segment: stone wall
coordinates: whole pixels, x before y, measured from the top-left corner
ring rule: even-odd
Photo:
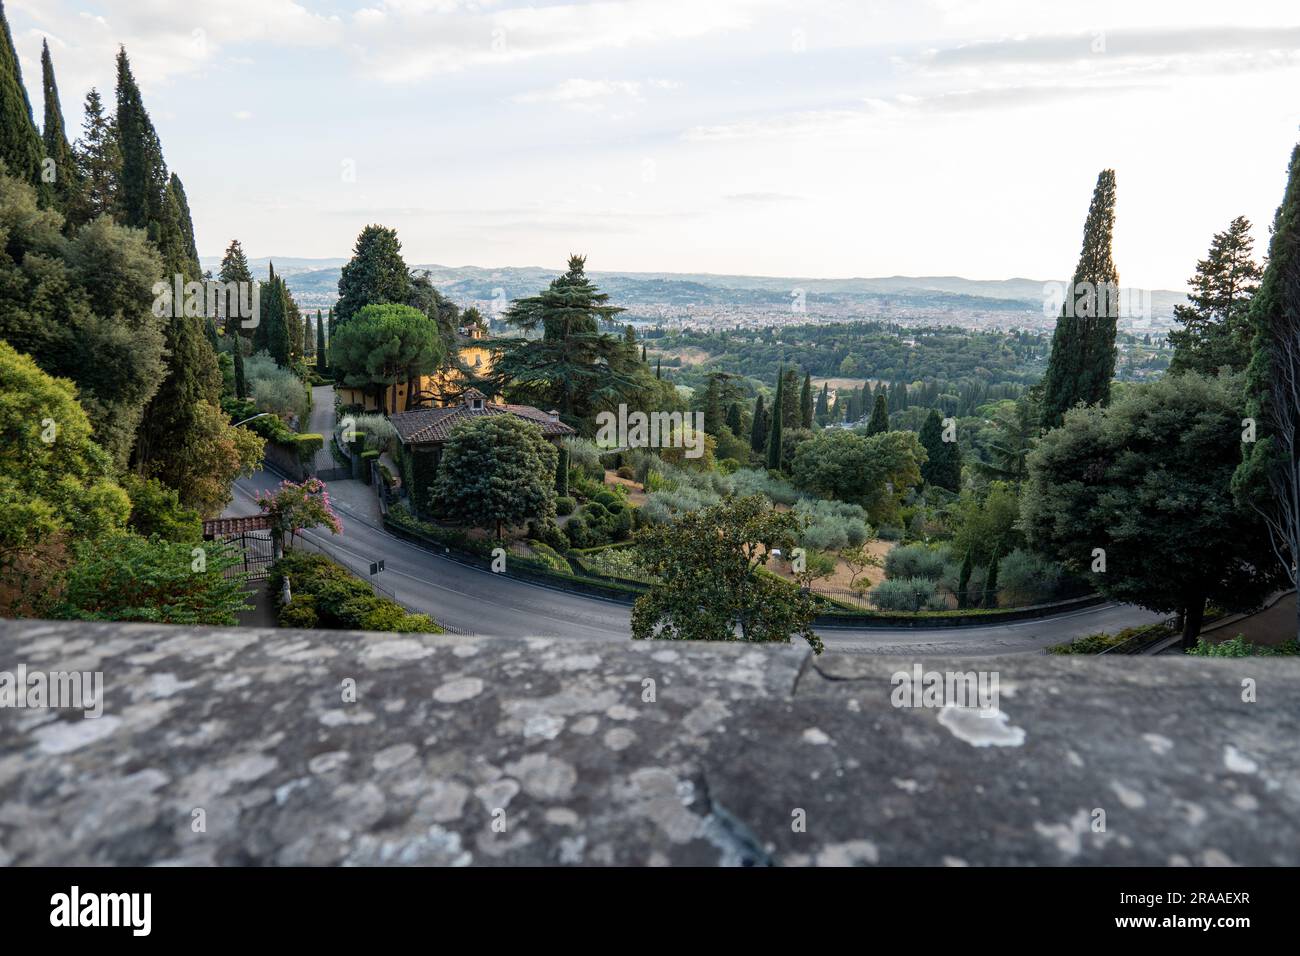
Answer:
[[[103,716],[89,720],[70,710],[0,709],[0,864],[974,864],[1300,864],[1300,660],[1058,658],[1036,655],[955,661],[809,653],[800,647],[667,643],[596,644],[558,639],[510,640],[337,632],[0,621],[0,671],[101,671],[105,684]],[[957,708],[893,707],[894,675],[920,664],[926,672],[978,671],[999,676],[1000,704],[993,717]]]

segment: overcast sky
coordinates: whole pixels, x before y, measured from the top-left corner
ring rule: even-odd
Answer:
[[[5,6],[40,121],[40,40],[49,37],[69,129],[80,129],[83,95],[94,84],[111,99],[114,51],[125,43],[171,166],[187,186],[201,255],[216,255],[236,236],[251,256],[347,256],[360,228],[372,221],[397,228],[409,263],[561,267],[569,251],[587,252],[591,269],[813,276],[960,275],[972,278],[1067,278],[1077,258],[1088,201],[1099,169],[1116,168],[1118,188],[1116,259],[1123,285],[1181,289],[1215,232],[1243,213],[1253,221],[1261,255],[1300,127],[1300,2],[1149,0],[908,0],[897,2],[770,0],[612,0],[596,3],[435,0],[9,0]]]

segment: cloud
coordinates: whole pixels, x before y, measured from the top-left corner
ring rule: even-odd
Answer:
[[[729,202],[756,204],[766,204],[804,201],[804,197],[787,193],[755,191],[751,192],[736,193],[725,195],[724,199]]]

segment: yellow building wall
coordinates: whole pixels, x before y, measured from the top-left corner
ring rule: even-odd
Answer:
[[[440,393],[453,390],[463,378],[458,368],[443,369],[432,375],[421,376],[417,386],[417,392],[429,392]],[[459,357],[465,365],[481,374],[490,370],[490,354],[487,349],[476,344],[463,344],[459,350]],[[366,394],[360,389],[337,386],[336,391],[342,405],[362,405],[366,411],[380,411],[380,406],[375,396]],[[388,387],[388,408],[390,412],[406,410],[407,384],[403,382]]]

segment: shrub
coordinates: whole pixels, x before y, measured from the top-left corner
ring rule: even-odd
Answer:
[[[315,595],[318,618],[325,627],[357,628],[376,600],[369,586],[357,579],[348,578],[341,580],[326,580],[312,589]],[[309,588],[308,581],[294,582],[298,588]]]
[[[543,564],[550,570],[560,574],[572,575],[572,568],[569,563],[564,557],[541,540],[529,540],[529,544],[536,560]]]
[[[569,496],[557,497],[555,504],[556,514],[560,516],[566,516],[572,514],[576,508],[576,502],[574,498]]]
[[[1022,549],[1015,549],[999,561],[998,583],[1006,605],[1011,606],[1028,605],[1052,600],[1057,594],[1062,582],[1063,570],[1060,566],[1037,555]]]
[[[569,452],[570,467],[576,469],[579,473],[596,482],[603,482],[605,470],[601,458],[601,451],[595,443],[587,439],[573,437],[569,437],[562,440],[562,444]]]
[[[877,538],[883,541],[898,541],[902,539],[903,535],[902,529],[891,525],[883,525],[877,529],[876,534]]]
[[[901,545],[890,550],[884,560],[884,568],[888,579],[922,578],[936,583],[944,577],[945,571],[944,555],[939,551],[922,544]]]
[[[324,440],[322,435],[314,433],[302,433],[295,436],[294,443],[299,461],[306,462],[313,460],[316,452],[324,447]]]
[[[385,416],[375,413],[368,413],[355,416],[355,430],[364,433],[364,449],[395,454],[400,444],[396,429]]]
[[[310,594],[295,594],[289,602],[281,608],[277,619],[279,627],[314,628],[318,623],[318,618],[314,596]]]
[[[292,371],[278,366],[267,352],[259,352],[245,360],[244,365],[249,394],[259,410],[272,412],[284,419],[295,416],[301,420],[306,417],[309,408],[307,391],[302,382]]]
[[[929,606],[936,596],[935,581],[926,578],[887,579],[876,586],[870,593],[872,603],[880,610],[914,612]]]
[[[621,478],[627,480],[635,480],[636,471],[631,465],[625,465],[618,467],[616,474]]]
[[[1216,644],[1206,640],[1204,636],[1198,637],[1197,646],[1185,652],[1192,656],[1215,657],[1289,656],[1297,655],[1300,651],[1300,645],[1294,638],[1278,646],[1259,645],[1246,641],[1243,634],[1238,634],[1234,638]]]
[[[575,548],[583,548],[589,546],[589,536],[586,522],[581,515],[576,515],[565,525],[563,530],[569,541],[571,546]]]

